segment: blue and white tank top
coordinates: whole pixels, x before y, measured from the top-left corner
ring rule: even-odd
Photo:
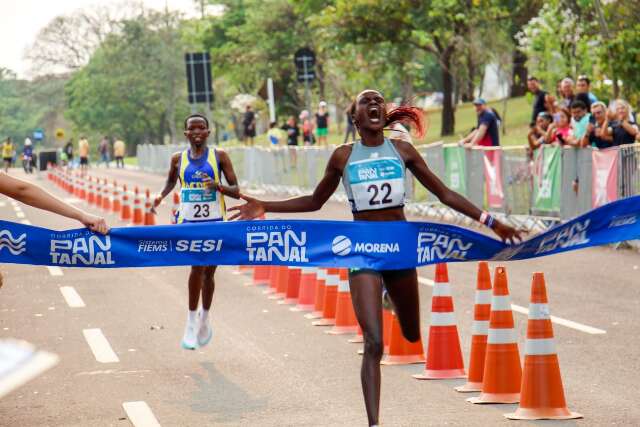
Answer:
[[[359,140],[353,144],[352,151],[343,172],[342,181],[353,213],[365,211],[386,209],[404,206],[405,196],[405,163],[391,141],[385,137],[383,144],[374,147],[366,146]]]
[[[218,191],[205,188],[203,181],[207,176],[213,179],[216,183],[220,183],[220,169],[215,149],[207,149],[200,158],[195,159],[191,157],[189,149],[183,151],[180,162],[179,177],[181,182],[180,205],[177,219],[177,223],[197,222],[222,220],[226,219],[226,210],[223,195]]]

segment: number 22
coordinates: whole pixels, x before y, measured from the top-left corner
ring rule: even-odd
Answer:
[[[392,189],[390,183],[384,183],[378,188],[377,184],[372,184],[367,188],[367,192],[373,193],[369,202],[370,205],[376,205],[392,203],[392,199],[389,198]],[[381,190],[386,192],[381,200],[377,200],[379,194]]]

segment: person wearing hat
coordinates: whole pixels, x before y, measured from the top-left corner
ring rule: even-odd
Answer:
[[[499,146],[498,119],[492,109],[488,107],[485,100],[481,98],[477,98],[473,102],[478,118],[477,125],[475,129],[470,132],[467,136],[459,142],[466,147],[471,147],[476,145],[485,146]]]
[[[319,145],[323,146],[327,146],[328,124],[328,120],[329,116],[327,110],[327,104],[324,100],[319,103],[318,111],[315,115],[316,133]]]
[[[25,140],[23,150],[23,168],[25,173],[29,174],[33,172],[33,148],[31,139],[28,136]]]

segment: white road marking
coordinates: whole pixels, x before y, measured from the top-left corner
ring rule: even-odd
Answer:
[[[23,219],[21,222],[22,224],[27,225],[32,225],[32,223],[27,219]]]
[[[64,274],[61,268],[56,266],[47,266],[47,268],[51,276],[63,276]]]
[[[92,329],[84,329],[83,334],[97,361],[101,363],[114,363],[119,362],[119,359],[111,347],[105,336],[99,328],[94,328]]]
[[[566,319],[551,315],[550,318],[553,323],[573,329],[590,334],[606,334],[606,331],[601,329],[586,325]],[[514,304],[511,305],[512,310],[516,312],[521,314],[528,315],[529,308]],[[433,287],[435,282],[433,280],[418,276],[418,282],[424,285]]]
[[[69,286],[61,286],[60,290],[67,303],[69,307],[74,308],[78,308],[85,307],[85,304],[80,296],[73,287]]]
[[[134,427],[160,427],[160,425],[147,403],[143,401],[135,401],[133,402],[124,402],[122,405],[129,419]]]

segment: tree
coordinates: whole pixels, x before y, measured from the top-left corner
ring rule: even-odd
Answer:
[[[439,63],[443,89],[442,135],[453,134],[455,127],[455,107],[453,97],[455,80],[454,75],[454,60],[459,51],[459,45],[469,32],[469,28],[480,24],[498,26],[506,13],[499,6],[497,1],[489,0],[479,1],[433,0],[423,1],[401,0],[393,2],[371,2],[367,0],[337,0],[334,5],[327,6],[323,13],[322,22],[335,28],[334,35],[338,42],[376,46],[382,43],[392,43],[399,49],[415,49],[433,55]]]

